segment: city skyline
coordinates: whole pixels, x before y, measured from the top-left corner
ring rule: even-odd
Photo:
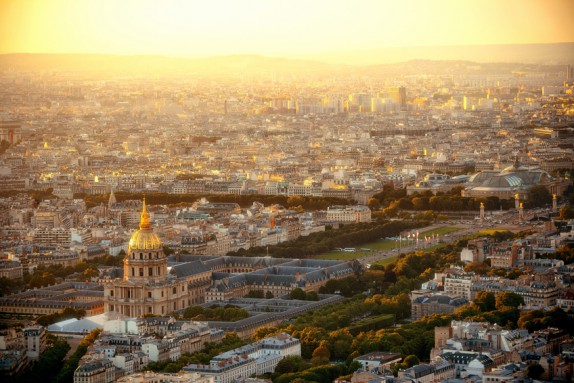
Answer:
[[[150,54],[177,57],[202,57],[250,54],[296,58],[322,59],[344,63],[356,62],[374,50],[439,46],[522,44],[548,44],[574,41],[574,33],[568,26],[568,18],[574,6],[570,1],[518,1],[465,3],[446,0],[427,2],[415,0],[404,2],[368,1],[358,5],[337,1],[291,2],[287,4],[277,2],[247,1],[185,2],[176,0],[165,2],[137,1],[80,1],[20,2],[4,0],[0,2],[1,35],[0,53],[97,53],[123,55],[135,55]]]

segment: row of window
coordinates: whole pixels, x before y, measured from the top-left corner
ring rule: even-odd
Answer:
[[[152,313],[153,312],[152,307],[153,306],[147,306],[147,311],[148,313]],[[177,310],[178,309],[177,304],[177,302],[173,302],[173,310]],[[161,308],[161,314],[165,314],[165,308],[167,307],[162,305]],[[126,310],[125,314],[129,316],[129,312],[130,308],[126,306]],[[184,308],[185,306],[185,300],[182,300],[181,303],[181,308]],[[115,307],[114,305],[110,305],[110,311],[115,311]],[[135,313],[135,306],[134,308],[134,315]]]
[[[148,274],[146,275],[144,275],[144,268],[142,267],[141,266],[138,270],[139,273],[138,273],[140,277],[149,276],[153,276],[153,267],[148,267]],[[131,276],[136,276],[136,270],[133,266],[131,269]],[[157,266],[157,276],[161,276],[161,266]]]
[[[140,260],[149,259],[159,259],[159,252],[154,252],[143,254],[145,253],[140,252],[139,254],[139,258]],[[136,257],[136,252],[132,252],[132,259],[134,260],[138,259]]]
[[[128,289],[127,292],[127,298],[132,298],[130,289]],[[172,293],[175,294],[177,293],[177,287],[174,286],[172,289]],[[110,296],[113,297],[114,295],[114,289],[110,290]],[[148,298],[152,298],[152,292],[150,291],[148,291]],[[181,288],[181,292],[185,291],[185,285],[182,285]],[[164,292],[162,289],[161,293],[161,297],[164,297]]]

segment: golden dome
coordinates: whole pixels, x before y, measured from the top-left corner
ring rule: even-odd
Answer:
[[[146,207],[145,197],[144,196],[142,211],[140,217],[140,229],[135,232],[131,237],[129,244],[129,250],[156,250],[162,249],[162,244],[160,239],[158,235],[151,229],[149,219],[149,214]]]

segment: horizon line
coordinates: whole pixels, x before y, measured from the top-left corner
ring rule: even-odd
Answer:
[[[331,50],[313,52],[285,53],[280,54],[248,52],[240,53],[224,53],[197,55],[176,55],[165,53],[154,53],[150,52],[144,53],[123,53],[101,52],[42,52],[36,51],[34,52],[24,51],[0,52],[0,55],[91,55],[114,56],[124,57],[145,56],[154,56],[170,58],[187,59],[208,58],[234,56],[253,56],[279,58],[287,58],[295,56],[301,57],[304,56],[316,56],[334,54],[340,54],[360,52],[408,49],[448,48],[467,47],[492,47],[515,46],[538,45],[549,45],[574,44],[574,41],[563,41],[559,42],[513,43],[490,43],[468,44],[456,44],[446,45],[442,44],[434,45],[417,45],[362,48],[351,50],[341,50],[337,51]]]

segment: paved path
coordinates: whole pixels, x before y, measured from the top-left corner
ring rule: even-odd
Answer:
[[[83,338],[71,337],[63,337],[67,342],[70,346],[70,348],[65,357],[64,360],[68,359],[77,349],[79,345]]]

